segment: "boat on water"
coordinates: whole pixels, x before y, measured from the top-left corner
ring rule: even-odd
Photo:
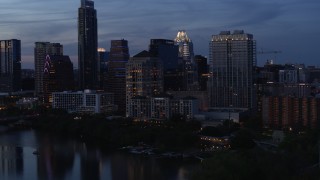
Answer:
[[[33,151],[33,154],[38,156],[39,155],[39,151],[38,150],[34,150],[36,151]]]

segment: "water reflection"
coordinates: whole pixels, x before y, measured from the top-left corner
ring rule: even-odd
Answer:
[[[47,180],[54,179],[65,179],[67,173],[71,171],[73,166],[75,156],[74,158],[73,144],[59,140],[46,136],[37,136],[37,142],[41,145],[37,149],[37,171],[38,179],[43,179]]]
[[[100,169],[101,171],[100,164],[104,163],[102,162],[102,158],[100,155],[99,151],[98,151],[94,149],[87,149],[86,145],[84,143],[81,150],[80,157],[81,168],[80,170],[81,174],[81,178],[82,180],[86,180],[93,179],[100,180],[100,173],[101,175]]]
[[[159,159],[151,157],[146,157],[129,154],[122,152],[103,153],[97,148],[89,146],[84,143],[62,138],[58,138],[42,134],[35,133],[31,130],[26,132],[18,132],[2,135],[0,135],[0,179],[14,179],[21,180],[28,179],[51,180],[80,180],[142,180],[150,180],[148,179],[159,180],[165,179],[174,180],[182,180],[187,179],[188,173],[192,167],[196,166],[196,163],[188,163],[177,160]],[[32,154],[36,149],[39,154]]]
[[[112,175],[112,179],[117,179],[117,178],[125,180],[132,180],[139,179],[143,180],[147,178],[148,177],[154,177],[151,179],[163,179],[160,172],[159,167],[156,166],[154,159],[152,159],[146,160],[145,158],[138,156],[125,156],[121,154],[115,154],[111,159],[112,167],[111,165]]]
[[[23,159],[22,157],[23,149],[20,147],[0,146],[0,172],[1,176],[5,177],[18,176],[22,174],[23,170]]]

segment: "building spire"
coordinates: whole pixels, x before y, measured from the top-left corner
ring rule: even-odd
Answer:
[[[92,0],[81,0],[81,7],[86,8],[94,8],[94,1]]]
[[[184,30],[179,30],[177,35],[175,39],[175,42],[191,42],[191,41],[187,35],[186,31]]]

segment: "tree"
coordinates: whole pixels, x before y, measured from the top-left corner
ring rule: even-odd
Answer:
[[[231,137],[231,148],[236,149],[249,149],[254,147],[255,145],[254,140],[253,142],[254,136],[254,135],[250,130],[246,129],[242,128],[244,129],[241,129],[235,133],[234,132],[234,136]]]

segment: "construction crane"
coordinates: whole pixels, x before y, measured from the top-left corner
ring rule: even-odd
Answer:
[[[274,54],[274,60],[276,60],[276,55],[280,53],[281,53],[283,52],[279,50],[267,51],[263,51],[261,48],[261,51],[257,51],[256,53],[259,54]],[[273,64],[273,61],[271,60],[267,60],[267,63],[269,63]]]
[[[278,54],[283,52],[281,51],[266,51],[260,50],[262,51],[257,51],[257,54]]]

